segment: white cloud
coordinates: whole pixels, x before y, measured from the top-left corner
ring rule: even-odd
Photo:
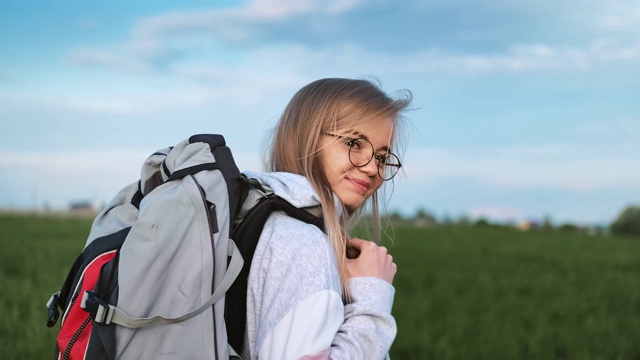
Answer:
[[[133,57],[126,54],[122,55],[118,55],[112,52],[103,51],[86,48],[75,48],[70,51],[67,57],[69,61],[76,64],[102,67],[114,70],[140,74],[148,73],[153,69],[150,65]]]
[[[279,46],[261,46],[245,52],[244,56],[232,63],[220,61],[211,57],[197,59],[177,60],[168,66],[162,74],[152,74],[153,64],[131,54],[116,55],[108,52],[85,49],[74,49],[69,56],[72,62],[100,66],[129,73],[152,75],[141,79],[171,78],[190,85],[143,91],[134,94],[128,89],[89,99],[82,95],[69,94],[62,99],[54,99],[53,103],[58,106],[76,111],[115,114],[132,114],[151,113],[171,108],[188,108],[223,100],[255,103],[277,92],[291,92],[315,78],[326,76],[348,76],[374,74],[381,76],[404,74],[448,73],[455,74],[477,74],[506,72],[519,73],[553,70],[566,70],[587,69],[602,63],[640,59],[640,47],[621,47],[611,43],[597,41],[585,49],[558,48],[542,44],[513,46],[507,53],[499,55],[465,55],[455,56],[435,50],[424,50],[409,54],[375,53],[353,45],[347,45],[319,50],[299,45]]]
[[[292,47],[285,50],[278,49],[262,48],[254,50],[248,57],[231,64],[218,64],[206,61],[200,61],[196,63],[182,64],[177,64],[170,69],[174,75],[199,83],[204,83],[219,89],[223,89],[228,98],[244,102],[253,102],[283,90],[288,92],[298,88],[314,77],[307,72],[308,63],[302,59],[309,59],[310,55],[309,50],[299,47]]]
[[[152,150],[148,149],[144,150],[136,149],[124,149],[120,150],[98,151],[93,150],[71,151],[24,152],[0,151],[0,166],[5,167],[20,167],[36,169],[46,171],[60,175],[68,175],[73,178],[86,172],[103,172],[105,171],[119,175],[130,174],[133,164],[140,164],[147,156],[151,154]],[[56,161],[51,161],[51,159],[56,159]]]
[[[494,148],[431,148],[409,151],[405,160],[408,182],[417,184],[441,181],[445,181],[449,178],[464,177],[495,186],[506,188],[540,188],[561,189],[579,192],[587,192],[609,188],[640,188],[640,144],[630,143],[611,145],[578,145],[566,144],[529,146],[525,145]]]
[[[585,55],[591,58],[595,61],[610,62],[625,62],[640,59],[640,42],[630,43],[626,45],[617,40],[605,39],[598,39],[592,43],[585,53]]]
[[[205,10],[172,12],[160,15],[142,18],[135,25],[129,40],[129,48],[139,53],[148,56],[157,56],[166,53],[165,47],[170,43],[172,38],[180,37],[211,38],[234,43],[241,43],[261,38],[262,34],[261,25],[280,22],[293,17],[311,14],[326,14],[333,15],[351,10],[361,4],[361,0],[333,0],[329,1],[313,0],[255,0],[243,7]]]
[[[605,15],[601,17],[599,24],[602,28],[619,32],[629,32],[637,34],[640,30],[637,25],[640,20],[640,7],[633,3],[633,6],[610,6],[608,11]]]
[[[134,101],[122,99],[88,99],[90,100],[76,99],[71,94],[70,96],[49,102],[55,106],[62,109],[75,112],[101,114],[124,115],[136,115],[149,112],[150,108],[146,108],[141,104]]]
[[[640,141],[640,120],[635,120],[624,116],[616,118],[612,121],[597,121],[584,123],[578,130],[582,133],[598,137],[613,137],[617,139],[633,140]]]
[[[67,207],[70,201],[81,199],[89,199],[97,203],[103,203],[113,197],[117,191],[126,185],[135,181],[139,176],[141,163],[150,154],[149,150],[143,151],[133,149],[118,151],[58,151],[19,153],[4,151],[0,153],[0,170],[13,174],[13,178],[18,177],[18,182],[11,187],[3,183],[8,192],[1,196],[2,206],[28,207],[41,206],[45,202],[54,209],[59,209]]]
[[[543,44],[513,45],[505,53],[490,55],[452,55],[438,49],[421,49],[411,53],[374,53],[366,49],[353,45],[338,46],[328,49],[318,50],[307,48],[304,52],[300,46],[295,50],[299,56],[288,56],[294,65],[307,70],[314,69],[333,69],[337,68],[349,73],[392,74],[412,74],[435,73],[466,74],[493,73],[526,73],[551,70],[584,70],[610,62],[629,62],[640,58],[640,44],[625,45],[598,40],[584,48],[557,47]],[[278,50],[286,53],[290,49]]]
[[[245,12],[250,15],[249,18],[253,20],[266,19],[280,20],[284,18],[296,15],[314,13],[326,13],[333,14],[348,11],[356,7],[363,2],[360,0],[331,0],[327,1],[319,0],[254,0],[247,5]]]
[[[19,183],[24,189],[7,188],[5,183],[5,193],[0,196],[0,208],[10,205],[19,207],[32,206],[41,206],[44,201],[54,208],[65,208],[72,200],[89,199],[98,203],[106,203],[123,187],[139,179],[141,167],[144,161],[155,149],[146,149],[130,148],[114,150],[49,151],[43,152],[22,152],[0,151],[0,173],[27,174]],[[262,168],[259,155],[235,150],[234,157],[240,169],[258,171]],[[38,199],[32,199],[34,191],[38,195]]]
[[[184,87],[180,86],[141,90],[136,88],[137,85],[132,85],[128,88],[113,91],[97,89],[90,94],[78,88],[64,96],[34,92],[6,95],[0,92],[0,100],[6,99],[11,101],[42,105],[74,112],[90,114],[130,115],[156,114],[175,109],[192,109],[218,101],[229,99],[232,95],[239,99],[241,94],[231,94],[223,88],[197,85],[192,85]]]
[[[167,70],[174,76],[196,79],[214,79],[225,78],[246,79],[247,70],[252,69],[252,82],[268,83],[276,76],[268,76],[278,71],[286,73],[289,78],[286,82],[300,84],[297,79],[308,78],[311,74],[333,72],[337,69],[346,74],[375,74],[379,76],[393,74],[427,74],[431,73],[468,74],[501,73],[533,73],[541,71],[579,71],[613,63],[630,63],[640,60],[640,44],[622,45],[604,41],[596,41],[585,48],[554,47],[542,44],[521,45],[513,46],[502,54],[486,55],[451,55],[437,49],[420,50],[413,53],[396,54],[392,53],[375,53],[353,45],[344,45],[320,50],[301,46],[259,47],[245,52],[240,65],[230,66],[213,58],[204,58],[191,65],[174,64]],[[141,59],[137,59],[132,55],[111,55],[106,52],[82,50],[72,54],[71,57],[75,62],[102,66],[116,70],[137,73],[149,73],[153,67],[152,63]],[[149,44],[150,52],[160,51]],[[255,69],[263,69],[268,70],[257,74]],[[287,78],[277,76],[278,83]]]
[[[275,84],[285,82],[294,88],[317,75],[342,73],[351,76],[355,74],[374,74],[378,76],[402,74],[448,73],[453,74],[510,73],[526,73],[551,70],[585,70],[607,62],[640,60],[640,46],[618,46],[614,44],[597,41],[583,49],[575,48],[560,48],[542,44],[522,45],[512,46],[506,53],[495,55],[452,55],[436,49],[421,50],[411,53],[374,53],[365,48],[352,45],[342,45],[331,48],[315,49],[300,45],[296,46],[262,46],[250,50],[239,64],[232,66],[216,64],[214,59],[184,66],[178,65],[173,68],[175,75],[188,77],[194,80],[201,79],[250,79],[252,83],[261,83],[256,89],[269,88],[269,84]]]
[[[140,77],[123,83],[119,80],[101,79],[99,88],[92,88],[88,91],[81,86],[67,89],[62,96],[58,90],[55,94],[40,89],[28,91],[12,92],[0,90],[0,101],[11,103],[31,104],[29,106],[44,106],[85,114],[130,115],[159,114],[170,110],[192,110],[206,105],[231,103],[238,104],[256,104],[277,94],[292,93],[305,83],[314,79],[312,75],[301,75],[305,72],[293,65],[288,67],[278,66],[287,58],[282,54],[260,54],[258,59],[252,59],[227,67],[214,64],[178,64],[172,67],[170,79],[164,76]],[[259,61],[264,55],[266,61]]]
[[[407,56],[403,59],[398,59],[387,61],[405,64],[403,68],[418,73],[443,72],[454,73],[497,73],[502,72],[521,73],[551,70],[585,70],[609,62],[629,62],[640,58],[640,44],[623,45],[597,40],[585,48],[571,47],[558,47],[542,44],[514,45],[502,54],[486,55],[458,55],[454,56],[438,51],[431,50]]]
[[[355,10],[366,4],[359,0],[342,1],[298,0],[255,0],[241,7],[171,12],[139,19],[126,39],[115,48],[107,49],[76,48],[70,51],[69,58],[77,64],[93,65],[130,73],[149,74],[160,66],[165,74],[173,69],[182,70],[172,75],[180,76],[194,71],[184,71],[184,62],[196,62],[187,66],[208,68],[205,72],[216,71],[216,77],[221,75],[220,69],[228,70],[229,75],[240,79],[249,66],[231,67],[219,58],[234,53],[248,65],[257,66],[264,61],[273,65],[269,69],[288,67],[316,72],[327,72],[338,68],[347,73],[366,74],[413,74],[436,73],[465,74],[503,73],[527,73],[543,71],[584,70],[616,63],[634,63],[640,59],[640,43],[633,39],[621,39],[608,32],[583,45],[555,45],[543,42],[513,43],[502,50],[497,50],[492,53],[482,52],[453,53],[440,46],[417,42],[412,47],[412,51],[378,51],[368,42],[376,39],[336,40],[334,45],[315,46],[310,42],[305,42],[305,31],[315,31],[302,28],[300,36],[283,41],[283,32],[291,32],[302,26],[296,22],[301,21],[310,27],[308,16],[318,16],[321,24],[329,23],[332,16]],[[616,24],[637,23],[636,17],[640,17],[640,9],[625,12],[629,7],[621,7],[603,23]],[[387,43],[397,42],[403,34],[381,33]],[[202,53],[218,53],[207,57]],[[277,59],[283,61],[277,63],[269,59]],[[302,77],[294,73],[294,78]]]

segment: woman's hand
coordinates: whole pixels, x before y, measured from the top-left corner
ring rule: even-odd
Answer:
[[[391,284],[396,273],[397,267],[393,260],[392,256],[387,253],[387,249],[383,246],[379,246],[373,242],[357,238],[353,238],[348,242],[347,246],[355,249],[361,253],[357,258],[347,260],[347,273],[348,277],[353,277],[370,276],[379,278],[385,280]]]

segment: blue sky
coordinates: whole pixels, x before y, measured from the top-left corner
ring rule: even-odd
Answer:
[[[108,201],[120,187],[137,179],[141,162],[154,150],[174,144],[195,133],[216,132],[224,134],[242,169],[260,170],[261,142],[296,89],[321,77],[375,78],[389,92],[404,89],[413,91],[415,109],[406,114],[412,125],[403,159],[406,170],[394,184],[389,208],[410,215],[421,207],[440,217],[467,214],[501,220],[540,219],[547,214],[556,222],[609,224],[625,206],[640,203],[640,6],[636,1],[473,1],[308,0],[87,2],[5,0],[0,5],[0,157],[0,208],[66,207],[74,200]]]

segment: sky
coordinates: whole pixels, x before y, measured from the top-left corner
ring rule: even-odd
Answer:
[[[63,209],[76,201],[108,202],[119,189],[139,178],[141,164],[148,155],[198,133],[223,133],[242,170],[260,170],[265,138],[293,94],[309,82],[329,76],[377,80],[388,94],[408,88],[414,96],[411,110],[406,113],[406,145],[401,157],[404,171],[387,187],[388,209],[409,216],[422,209],[440,218],[466,216],[500,221],[540,220],[547,216],[556,224],[609,225],[626,206],[640,203],[640,26],[640,4],[636,1],[559,0],[554,2],[527,0],[392,1],[387,0],[119,1],[102,2],[2,0],[0,8],[0,208],[34,209],[41,208]]]

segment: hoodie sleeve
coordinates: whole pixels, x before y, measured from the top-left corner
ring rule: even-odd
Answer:
[[[250,359],[384,359],[396,335],[396,325],[391,313],[394,291],[391,285],[380,279],[367,277],[353,278],[349,280],[353,300],[351,304],[343,305],[340,282],[333,250],[325,235],[315,227],[284,216],[272,216],[265,226],[251,266],[247,304],[247,337]]]
[[[392,285],[382,279],[371,277],[357,277],[349,279],[349,284],[353,301],[344,307],[344,320],[332,343],[331,359],[384,359],[388,353],[397,331],[396,323],[391,313],[395,290]]]

